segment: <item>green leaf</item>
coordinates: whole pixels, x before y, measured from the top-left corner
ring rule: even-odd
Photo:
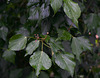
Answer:
[[[97,30],[97,34],[100,38],[100,26]]]
[[[34,71],[32,71],[27,78],[37,78]]]
[[[41,71],[41,72],[38,78],[49,78],[48,74],[45,72]],[[37,78],[35,73],[36,72],[32,71],[27,78]]]
[[[26,52],[25,56],[30,55],[34,52],[32,51],[35,51],[39,46],[40,41],[38,39],[37,41],[33,41],[29,43],[26,49],[27,54]]]
[[[76,57],[80,62],[80,54],[84,51],[88,50],[92,50],[91,45],[89,42],[89,40],[84,37],[76,37],[78,38],[74,37],[73,36],[71,47],[72,47],[72,51],[76,56]]]
[[[89,13],[91,14],[88,14],[84,20],[84,22],[88,28],[88,30],[90,30],[94,29],[98,27],[100,22],[99,20],[100,18],[97,14],[93,13]]]
[[[21,34],[25,36],[29,36],[29,32],[26,28],[22,27],[17,31],[16,30],[16,34]]]
[[[78,27],[78,20],[77,20],[80,16],[81,12],[80,7],[79,8],[78,3],[76,3],[71,0],[64,0],[64,11],[69,18],[72,19],[73,23]]]
[[[38,20],[39,18],[39,9],[41,8],[37,7],[34,7],[34,6],[30,8],[30,11],[29,18],[27,19],[32,20]]]
[[[40,74],[39,78],[50,78],[48,74],[47,73],[42,71]]]
[[[30,61],[29,62],[32,67],[35,68],[36,72],[37,77],[40,73],[40,70],[46,70],[50,68],[51,66],[51,60],[48,55],[44,52],[43,51],[39,51],[34,53],[33,54],[30,58]]]
[[[74,55],[67,53],[65,54],[59,53],[56,55],[55,62],[59,67],[68,71],[68,73],[69,71],[72,77],[74,73],[75,64],[76,66],[74,59]]]
[[[3,54],[3,56],[2,57],[6,60],[10,62],[15,63],[15,59],[16,53],[14,51],[6,50]]]
[[[9,78],[21,78],[23,74],[22,69],[16,69],[11,71],[10,70],[10,74]]]
[[[58,29],[58,38],[55,40],[70,40],[71,38],[71,34],[66,30],[62,29]]]
[[[45,7],[45,4],[42,4],[41,8],[40,6],[34,7],[36,6],[32,6],[30,9],[30,11],[29,18],[27,19],[34,20],[40,20],[45,18],[49,16],[50,12],[49,11],[49,6]]]
[[[1,38],[6,41],[6,39],[8,32],[8,28],[4,26],[0,28],[0,38]]]
[[[39,0],[28,0],[27,6],[31,6],[36,4],[39,3]]]
[[[59,41],[56,42],[55,39],[51,38],[50,43],[49,44],[53,52],[55,52],[55,53],[59,50],[65,51],[64,50],[64,49],[61,42]]]
[[[27,41],[27,37],[20,34],[16,35],[15,35],[10,38],[9,45],[9,49],[11,50],[15,50],[16,51],[24,49],[26,45]]]
[[[49,6],[45,7],[45,4],[42,4],[41,8],[40,6],[40,18],[43,19],[49,16],[50,12],[49,11]]]
[[[55,15],[56,13],[60,8],[62,5],[62,0],[50,0],[51,6],[53,8],[54,12]]]

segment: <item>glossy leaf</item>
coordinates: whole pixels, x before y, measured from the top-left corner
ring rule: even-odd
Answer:
[[[27,19],[32,20],[38,20],[39,18],[39,7],[36,7],[34,6],[30,8],[30,11],[29,18]]]
[[[44,52],[43,51],[39,51],[34,53],[33,54],[30,58],[30,61],[29,62],[32,67],[35,68],[36,72],[37,77],[39,75],[41,70],[46,70],[50,68],[51,66],[51,60],[48,55]]]
[[[40,18],[43,19],[49,16],[50,12],[49,11],[49,6],[45,7],[45,4],[43,4],[40,9]]]
[[[76,66],[74,59],[74,55],[66,53],[67,54],[65,54],[60,53],[56,55],[55,62],[59,67],[63,69],[68,71],[68,73],[69,71],[72,77],[74,73],[75,64]]]
[[[76,56],[76,57],[80,62],[80,54],[84,51],[88,50],[92,50],[91,45],[89,42],[89,40],[84,37],[76,37],[78,38],[74,37],[73,36],[71,47],[72,47],[72,51]]]
[[[64,49],[61,42],[57,41],[57,43],[52,37],[51,40],[49,44],[50,44],[51,50],[54,52],[58,52],[56,51],[60,50],[64,51]]]
[[[9,45],[9,49],[11,50],[15,50],[16,51],[24,49],[26,46],[27,41],[27,37],[20,34],[16,35],[15,35],[10,38]]]
[[[61,8],[62,4],[62,0],[50,0],[51,6],[53,8],[54,12],[55,15],[57,11]]]
[[[44,3],[41,7],[37,6],[38,7],[32,6],[30,9],[30,14],[28,19],[33,20],[40,20],[45,18],[49,16],[50,12],[49,14],[49,6],[45,7]]]
[[[0,28],[0,38],[1,38],[6,41],[6,39],[8,32],[8,28],[4,26]]]
[[[64,11],[69,18],[72,19],[73,23],[78,27],[78,19],[80,16],[81,12],[80,8],[77,3],[76,3],[71,0],[63,0],[64,2]]]
[[[27,54],[26,52],[25,56],[30,55],[34,52],[32,51],[35,51],[39,46],[40,41],[38,39],[37,41],[33,41],[29,43],[26,49]]]
[[[70,40],[71,38],[71,34],[66,30],[62,29],[58,29],[58,36],[57,40]]]
[[[78,28],[77,27],[68,16],[64,16],[66,17],[66,20],[69,26],[73,26],[74,28]]]
[[[15,63],[15,59],[16,53],[14,51],[6,50],[3,54],[3,56],[2,57],[6,60],[10,62]]]

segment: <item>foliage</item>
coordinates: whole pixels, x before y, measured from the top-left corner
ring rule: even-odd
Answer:
[[[100,0],[0,0],[0,73],[2,73],[1,78],[54,78],[99,78],[100,76],[100,62],[99,64],[100,56],[100,47],[99,43],[100,31]]]

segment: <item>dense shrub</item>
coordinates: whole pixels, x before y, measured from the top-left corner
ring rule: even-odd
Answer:
[[[99,78],[100,76],[100,48],[99,44],[100,40],[99,41],[100,33],[100,0],[0,0],[0,78],[38,78],[36,77],[43,78]]]

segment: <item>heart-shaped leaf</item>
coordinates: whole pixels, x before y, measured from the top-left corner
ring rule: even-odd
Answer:
[[[9,49],[11,50],[15,50],[16,51],[24,49],[26,45],[27,41],[27,37],[20,34],[16,35],[15,35],[10,38],[9,45]]]
[[[56,13],[60,8],[62,4],[62,0],[50,0],[51,4],[52,9],[53,7],[54,13],[55,15]]]
[[[51,66],[51,60],[48,55],[44,52],[43,51],[39,51],[34,53],[33,54],[30,58],[30,61],[29,62],[32,67],[35,68],[36,72],[37,77],[40,73],[40,70],[46,70],[50,68]]]

